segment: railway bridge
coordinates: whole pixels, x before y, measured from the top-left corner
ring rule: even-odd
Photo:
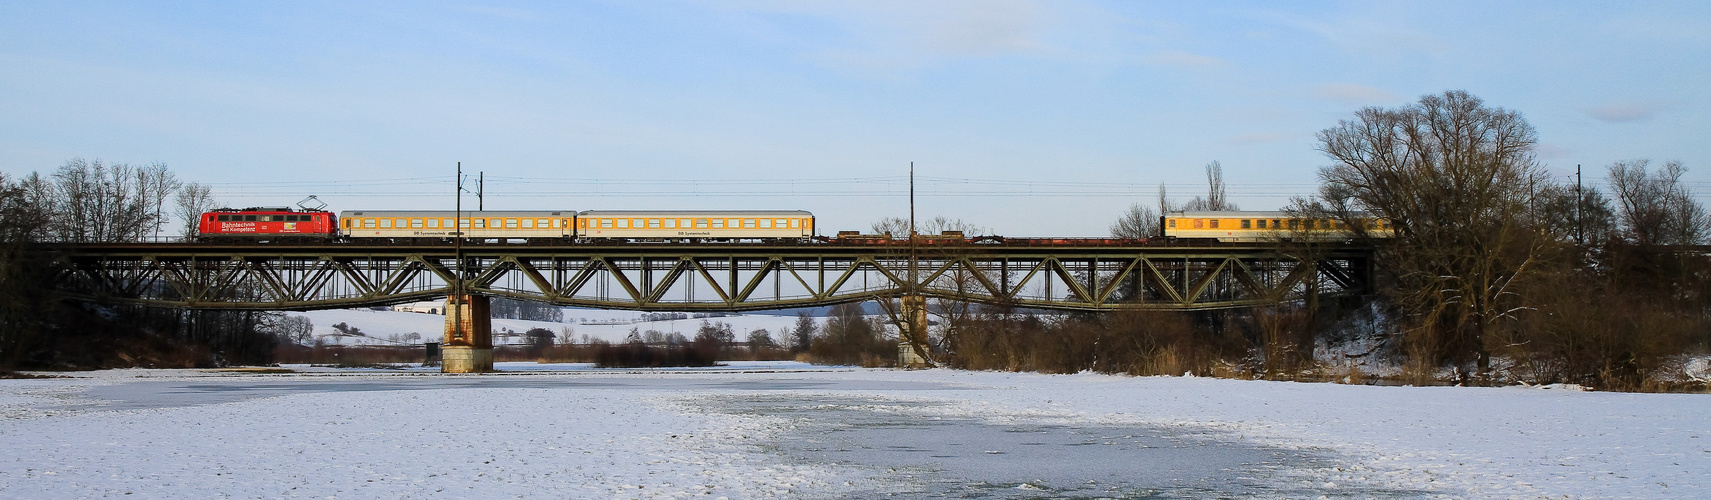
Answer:
[[[908,240],[852,243],[736,244],[546,244],[471,242],[461,245],[390,245],[360,242],[301,244],[59,244],[46,247],[64,258],[58,289],[76,298],[173,308],[243,310],[308,310],[372,306],[447,298],[444,371],[478,373],[492,368],[492,347],[487,304],[491,297],[505,297],[567,306],[648,311],[751,311],[879,300],[900,304],[900,360],[904,365],[921,364],[929,301],[957,301],[1001,307],[1072,311],[1106,311],[1124,309],[1199,310],[1241,308],[1368,291],[1372,249],[1342,244],[1233,243],[1072,239],[1029,239],[987,242]]]

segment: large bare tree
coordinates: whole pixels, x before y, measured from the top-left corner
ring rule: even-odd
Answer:
[[[1409,332],[1409,345],[1417,360],[1433,364],[1443,361],[1476,361],[1482,371],[1488,366],[1487,330],[1518,308],[1519,296],[1509,285],[1527,270],[1544,240],[1526,215],[1541,173],[1532,151],[1537,141],[1536,131],[1518,112],[1492,107],[1464,91],[1423,96],[1417,103],[1393,109],[1370,107],[1357,111],[1355,117],[1318,133],[1319,149],[1335,162],[1319,171],[1325,191],[1347,199],[1351,206],[1373,212],[1392,221],[1397,229],[1394,240],[1379,256],[1396,275],[1400,304],[1413,314],[1417,326]]]
[[[1680,179],[1687,169],[1680,161],[1672,161],[1655,171],[1648,171],[1649,159],[1617,162],[1609,167],[1609,182],[1618,202],[1619,219],[1624,236],[1637,245],[1689,245],[1703,243],[1711,218],[1704,207],[1694,200]]]
[[[218,207],[219,203],[213,197],[211,188],[206,185],[192,182],[183,186],[176,196],[174,214],[181,224],[179,235],[187,241],[196,237],[198,233],[201,214],[205,213]]]
[[[1227,187],[1223,180],[1221,163],[1215,160],[1206,165],[1208,192],[1206,197],[1195,197],[1183,205],[1182,210],[1195,211],[1235,211],[1239,209],[1236,205],[1228,200]]]
[[[1110,233],[1113,238],[1138,239],[1160,236],[1161,214],[1151,207],[1137,203],[1131,205],[1110,228]]]
[[[164,216],[163,205],[181,185],[164,164],[157,163],[144,167],[136,167],[126,164],[74,158],[67,161],[48,178],[33,173],[21,183],[31,197],[53,215],[47,230],[47,237],[52,240],[76,242],[112,242],[139,241],[157,233]]]

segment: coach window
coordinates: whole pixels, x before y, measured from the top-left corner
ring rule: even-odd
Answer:
[[[1241,219],[1241,229],[1252,229],[1251,220],[1247,219]]]
[[[437,218],[425,219],[426,228],[439,228],[441,220]]]
[[[759,223],[759,228],[769,229],[773,227],[773,219],[761,219],[757,222]]]
[[[757,219],[743,219],[743,227],[749,229],[753,229],[757,227]]]
[[[662,223],[660,219],[647,219],[646,222],[647,226],[645,227],[652,229],[657,229],[662,227]]]
[[[722,229],[725,227],[726,219],[712,219],[712,228],[717,229]]]
[[[669,229],[674,229],[678,227],[679,219],[663,219],[663,227]]]
[[[389,218],[384,219],[379,219],[379,228],[391,228],[393,224],[393,220]]]
[[[614,227],[613,219],[598,219],[598,228],[610,229]]]
[[[410,227],[418,229],[423,228],[425,223],[423,219],[416,218],[410,220]]]
[[[630,219],[616,219],[616,228],[630,228]]]
[[[522,229],[531,229],[535,228],[535,219],[521,219],[520,221]],[[544,223],[541,227],[545,227]]]
[[[1218,219],[1210,219],[1209,223],[1209,227],[1213,229],[1219,228],[1219,224],[1220,220]]]
[[[518,229],[519,225],[518,219],[504,219],[504,227],[507,229]]]

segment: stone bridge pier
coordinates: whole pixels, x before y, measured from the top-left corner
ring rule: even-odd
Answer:
[[[442,348],[442,373],[480,373],[493,371],[494,362],[491,332],[490,298],[485,295],[448,295],[446,309],[446,324]]]
[[[899,331],[899,350],[898,367],[913,369],[932,367],[932,362],[920,354],[929,351],[927,309],[925,297],[918,295],[905,295],[901,300],[904,328]]]

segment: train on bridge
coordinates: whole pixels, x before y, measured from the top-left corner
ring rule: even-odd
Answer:
[[[835,242],[851,244],[887,244],[906,240],[845,230],[830,238],[817,235],[814,214],[801,210],[663,211],[560,210],[556,211],[486,211],[368,210],[339,212],[281,207],[259,207],[242,209],[221,209],[204,213],[198,222],[200,242],[370,241],[431,243],[458,237],[479,240],[546,242]],[[1352,220],[1310,218],[1279,211],[1237,211],[1199,212],[1177,211],[1161,216],[1157,238],[1225,242],[1303,241],[1343,241],[1360,236],[1384,238],[1393,235],[1394,225],[1381,218],[1357,217]],[[1017,243],[1138,244],[1149,240],[1004,238],[993,236],[967,236],[955,231],[916,238],[927,243]]]

